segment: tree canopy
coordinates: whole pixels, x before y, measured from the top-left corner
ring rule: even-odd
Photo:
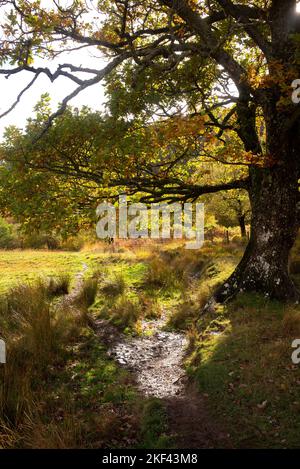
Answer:
[[[38,119],[29,122],[25,134],[14,132],[8,136],[2,150],[6,161],[18,160],[25,171],[33,171],[41,177],[48,171],[54,176],[46,181],[58,190],[63,177],[70,185],[70,192],[84,182],[103,193],[112,196],[123,190],[146,201],[196,200],[200,195],[235,189],[246,189],[249,193],[252,211],[252,234],[242,262],[218,297],[226,298],[238,289],[257,289],[271,296],[294,298],[298,296],[287,272],[288,256],[298,229],[299,130],[300,108],[291,100],[292,82],[299,78],[299,17],[296,13],[296,0],[253,0],[248,2],[227,0],[112,0],[97,2],[72,1],[33,2],[21,1],[1,1],[6,16],[2,28],[0,73],[8,77],[18,73],[32,76],[9,109],[15,107],[41,74],[46,75],[52,82],[63,76],[74,83],[74,89],[54,112],[42,112]],[[105,84],[107,104],[105,113],[72,113],[68,107],[70,101],[82,91],[101,82]],[[101,54],[102,60],[95,57],[95,68],[84,67],[76,62],[76,51],[82,48],[91,49]],[[63,57],[65,51],[74,51],[73,61],[60,63],[56,70],[36,63]],[[223,164],[224,172],[211,170],[209,163]],[[76,135],[76,121],[82,130]]]

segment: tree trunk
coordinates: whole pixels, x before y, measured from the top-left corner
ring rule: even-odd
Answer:
[[[297,215],[298,185],[297,172],[293,165],[284,164],[268,169],[251,168],[250,173],[250,197],[252,208],[252,219],[250,240],[243,257],[239,265],[229,279],[217,291],[214,296],[215,301],[223,302],[241,291],[257,291],[263,293],[266,297],[284,300],[296,300],[300,297],[288,273],[288,264],[289,254],[297,235],[298,227]]]
[[[244,214],[240,216],[238,222],[239,220],[239,223],[241,235],[242,238],[246,238],[247,237],[245,221],[245,214]]]

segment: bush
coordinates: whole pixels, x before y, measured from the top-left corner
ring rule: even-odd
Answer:
[[[136,322],[139,318],[141,314],[141,307],[138,302],[129,299],[124,295],[118,299],[115,305],[111,308],[110,315],[112,322],[117,326],[123,328],[130,327],[134,326]]]
[[[60,296],[61,295],[65,295],[69,293],[70,281],[71,280],[69,275],[67,274],[61,274],[60,276],[56,277],[55,278],[51,277],[47,286],[47,290],[50,297]]]
[[[52,234],[40,232],[32,232],[32,233],[24,235],[22,242],[20,240],[19,244],[22,245],[22,248],[29,249],[44,249],[55,250],[76,251],[80,251],[84,245],[85,241],[84,237],[80,235],[76,236],[72,236],[64,240],[59,236]]]
[[[0,218],[0,249],[11,249],[17,247],[18,247],[19,244],[17,235],[14,231],[14,229],[13,225],[8,223],[7,221],[2,218]]]
[[[116,274],[113,278],[105,282],[101,289],[101,292],[105,295],[109,297],[116,297],[123,294],[125,291],[126,287],[126,283],[124,278],[122,274]]]
[[[32,232],[34,233],[27,234],[25,235],[23,240],[22,247],[25,249],[42,249],[47,247],[46,241],[44,235],[36,232]]]
[[[60,247],[62,250],[69,251],[74,251],[78,252],[79,251],[84,247],[85,241],[83,237],[81,236],[72,236],[74,237],[70,237],[62,242],[61,241]]]
[[[95,301],[95,300],[97,293],[98,286],[98,282],[97,278],[92,278],[92,277],[84,280],[79,292],[77,296],[76,297],[75,303],[87,308],[92,305]]]

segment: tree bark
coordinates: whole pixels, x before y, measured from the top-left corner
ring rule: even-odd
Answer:
[[[223,302],[239,292],[250,291],[262,292],[267,297],[288,301],[299,300],[299,294],[288,273],[288,266],[289,254],[297,235],[298,229],[297,210],[298,194],[298,180],[297,173],[294,163],[289,164],[283,164],[267,169],[252,168],[250,172],[251,179],[250,192],[249,190],[252,209],[252,219],[250,240],[243,257],[233,274],[215,293],[214,299],[219,302]]]

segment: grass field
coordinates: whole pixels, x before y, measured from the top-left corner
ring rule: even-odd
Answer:
[[[55,276],[65,273],[76,274],[82,267],[83,257],[79,253],[26,250],[24,251],[0,251],[0,270],[1,274],[0,281],[0,292],[2,293],[17,283],[22,283],[35,280],[40,277]]]
[[[140,335],[140,319],[159,317],[163,308],[171,313],[166,329],[187,333],[189,346],[186,352],[185,366],[191,381],[195,383],[214,419],[223,425],[234,447],[269,447],[292,448],[299,447],[300,413],[299,393],[300,367],[291,363],[291,341],[300,337],[300,306],[287,307],[254,294],[240,296],[231,304],[219,307],[214,313],[199,319],[199,311],[216,286],[230,274],[242,254],[243,246],[234,243],[230,245],[207,245],[199,251],[188,251],[176,245],[142,247],[136,250],[124,249],[120,252],[89,250],[79,252],[41,251],[0,251],[0,296],[7,299],[1,306],[1,325],[8,339],[8,351],[15,358],[10,361],[13,371],[10,375],[2,374],[4,385],[0,386],[0,417],[2,428],[0,435],[0,447],[50,447],[55,448],[74,447],[164,447],[173,445],[163,402],[141,397],[129,372],[122,369],[106,354],[106,347],[89,326],[90,320],[105,319],[120,331],[130,335]],[[76,304],[70,310],[49,298],[45,292],[34,286],[39,277],[57,277],[69,274],[74,286],[74,277],[85,268],[85,288],[90,297],[85,303]],[[298,267],[300,255],[300,243],[294,247],[292,269],[295,280],[300,284]],[[21,290],[20,285],[30,282],[30,290]],[[12,318],[7,312],[11,304]],[[96,280],[97,292],[92,286]],[[43,334],[48,328],[51,334]]]
[[[140,256],[135,256],[131,253],[120,254],[116,254],[101,252],[69,252],[40,250],[16,250],[10,251],[6,250],[0,251],[0,270],[1,274],[0,281],[0,294],[6,291],[11,287],[20,283],[32,282],[41,277],[56,277],[62,274],[69,274],[71,278],[83,269],[84,265],[88,267],[87,272],[99,268],[106,268],[110,265],[114,266],[114,270],[119,271],[130,262],[134,259],[145,256],[142,252]],[[125,276],[134,280],[135,276],[135,270],[131,273],[125,269]]]

